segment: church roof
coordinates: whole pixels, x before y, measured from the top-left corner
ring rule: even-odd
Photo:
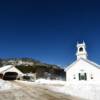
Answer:
[[[71,64],[68,66],[67,67],[66,69],[65,67],[65,71],[66,71],[72,67],[72,66],[78,62],[78,61],[83,60],[88,63],[94,66],[99,69],[100,69],[100,65],[99,65],[92,61],[87,59],[81,58],[75,61]]]

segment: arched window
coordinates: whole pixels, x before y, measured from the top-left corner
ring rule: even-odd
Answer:
[[[82,46],[81,48],[80,46],[79,51],[82,52],[83,50]]]

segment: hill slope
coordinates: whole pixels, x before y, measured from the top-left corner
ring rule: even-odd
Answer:
[[[51,64],[43,63],[38,60],[35,60],[31,58],[10,58],[6,59],[0,59],[0,65],[3,65],[1,66],[5,65],[9,65],[10,64],[16,66],[16,68],[17,68],[23,72],[24,73],[36,73],[37,78],[43,78],[58,79],[65,79],[65,74],[64,69],[59,66]]]

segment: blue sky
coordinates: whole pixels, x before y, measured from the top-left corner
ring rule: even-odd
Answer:
[[[47,0],[19,0],[15,1],[15,0],[11,1],[5,0],[4,1],[0,1],[0,57],[2,58],[17,57],[31,57],[47,63],[54,64],[56,64],[64,66],[69,64],[76,59],[75,52],[76,54],[76,45],[77,41],[82,42],[84,39],[85,43],[86,41],[88,54],[89,59],[94,61],[100,64],[100,53],[99,55],[100,49],[100,8],[99,4],[100,4],[99,0]]]

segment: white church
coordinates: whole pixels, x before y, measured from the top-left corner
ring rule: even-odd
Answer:
[[[88,60],[87,56],[88,56],[86,49],[86,47],[85,42],[82,43],[77,43],[77,50],[76,54],[77,58],[76,61],[75,61],[70,65],[65,68],[66,76],[66,81],[69,82],[77,82],[81,81],[82,83],[82,81],[97,82],[95,81],[100,82],[100,65],[97,64],[89,60]]]

